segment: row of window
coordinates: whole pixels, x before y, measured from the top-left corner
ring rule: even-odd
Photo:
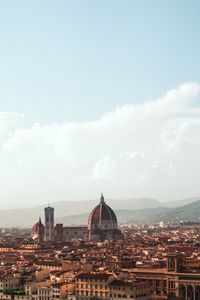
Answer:
[[[87,282],[105,282],[105,280],[103,279],[91,279],[87,278],[83,280],[82,279],[78,279],[79,282],[84,282],[82,283]]]
[[[99,291],[91,292],[93,291],[88,292],[90,291],[85,291],[81,290],[79,293],[80,295],[93,296],[93,295],[103,297],[103,296],[107,297],[108,296],[108,292],[103,293],[102,291],[98,292]]]
[[[129,298],[133,299],[134,297],[133,295],[130,295],[130,297],[126,295],[120,295],[110,294],[108,299],[115,298],[122,298],[126,299],[124,298]],[[136,296],[135,297],[136,298],[148,296],[150,297],[150,294],[141,294]],[[84,300],[86,299],[82,297],[78,297],[78,300]],[[95,298],[91,297],[91,300]],[[88,300],[90,299],[88,296]],[[108,296],[109,295],[105,296],[108,297]],[[94,295],[97,296],[99,295]]]
[[[107,289],[108,287],[107,285],[101,284],[77,284],[77,288],[86,289],[90,288],[91,290],[92,288],[99,289]],[[111,290],[120,290],[125,291],[126,289],[126,287],[122,287],[118,286],[120,287],[111,287]],[[136,287],[135,290],[143,290],[143,287]],[[131,287],[127,288],[130,289],[132,292],[133,288]]]
[[[107,285],[101,284],[77,284],[77,288],[84,288],[89,289],[87,288],[93,289],[91,288],[100,289],[107,289]]]

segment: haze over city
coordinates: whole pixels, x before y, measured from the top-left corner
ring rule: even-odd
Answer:
[[[1,70],[0,75],[0,188],[1,209],[11,208],[30,207],[55,201],[96,199],[102,191],[109,199],[121,199],[143,197],[155,198],[161,201],[168,201],[200,195],[198,164],[200,148],[199,134],[200,130],[200,70],[198,66],[200,49],[200,43],[197,32],[200,24],[198,13],[200,8],[199,1],[124,1],[110,1],[35,1],[31,3],[26,1],[7,2],[1,3],[0,18],[0,34],[1,38],[0,57]]]

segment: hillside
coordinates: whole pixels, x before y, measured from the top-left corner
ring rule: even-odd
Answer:
[[[115,210],[118,220],[118,222],[122,224],[131,223],[145,223],[145,224],[163,221],[168,222],[185,221],[196,222],[200,222],[200,200],[195,202],[182,206],[174,208],[170,208],[162,207],[152,208],[137,210]],[[74,225],[87,224],[88,214],[83,214],[79,215],[66,216],[58,219],[58,221],[66,225]]]
[[[169,207],[173,208],[183,206],[197,201],[200,200],[200,197],[192,197],[190,198],[182,199],[171,201],[166,202],[162,202],[162,206],[165,207]]]
[[[31,226],[36,223],[40,215],[43,220],[44,210],[44,206],[37,206],[37,207],[22,209],[18,209],[0,210],[0,226]],[[65,216],[84,214],[87,214],[98,204],[99,200],[87,200],[83,201],[63,201],[50,204],[55,208],[55,217],[58,218]],[[145,208],[158,207],[161,205],[159,201],[153,199],[143,198],[138,198],[136,199],[112,200],[107,200],[107,202],[114,210],[119,209],[141,209]]]
[[[200,214],[200,201],[194,201],[200,198],[193,198],[180,200],[173,202],[160,202],[156,200],[148,198],[136,198],[138,199],[110,200],[106,200],[106,203],[115,210],[120,223],[133,222],[157,222],[161,220],[167,221],[182,220],[180,219],[198,221]],[[98,200],[88,200],[84,201],[66,201],[53,203],[52,205],[55,209],[55,219],[66,224],[86,224],[89,212],[98,204]],[[27,226],[31,227],[38,219],[40,215],[43,220],[44,210],[44,205],[32,208],[22,209],[0,210],[0,226]],[[176,204],[176,207],[172,207]],[[186,203],[190,204],[185,205]]]
[[[132,223],[136,223],[140,222],[143,223],[147,223],[153,218],[157,218],[157,216],[161,216],[168,211],[172,211],[171,210],[170,208],[165,208],[159,207],[161,208],[155,208],[138,210],[134,211],[135,210],[127,210],[123,209],[115,210],[116,216],[117,214],[118,222],[121,224]],[[62,223],[65,225],[85,225],[87,224],[88,214],[82,214],[80,215],[75,215],[67,216],[60,218],[57,219],[57,222]]]
[[[175,220],[180,221],[189,221],[200,222],[200,200],[197,201],[192,203],[179,207],[174,208],[170,213],[165,213],[164,217],[169,221]]]

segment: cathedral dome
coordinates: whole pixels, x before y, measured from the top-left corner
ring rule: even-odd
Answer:
[[[45,228],[41,221],[41,218],[39,218],[39,221],[35,224],[34,225],[32,228],[32,238],[35,239],[39,237],[39,236],[43,236],[45,231]]]
[[[116,215],[115,214],[113,210],[106,204],[102,193],[100,200],[100,203],[93,209],[89,216],[88,221],[88,228],[91,229],[93,228],[107,230],[112,229],[116,229],[118,228]]]

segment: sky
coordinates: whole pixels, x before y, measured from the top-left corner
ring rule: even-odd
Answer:
[[[30,1],[13,0],[0,2],[0,182],[0,209],[16,207],[28,207],[49,202],[71,200],[98,199],[100,192],[104,192],[106,198],[125,198],[150,197],[163,201],[196,196],[200,195],[198,166],[200,145],[199,133],[200,129],[200,41],[199,37],[200,21],[199,15],[200,2],[193,0],[178,0],[158,1],[130,0],[120,1],[116,0]]]

